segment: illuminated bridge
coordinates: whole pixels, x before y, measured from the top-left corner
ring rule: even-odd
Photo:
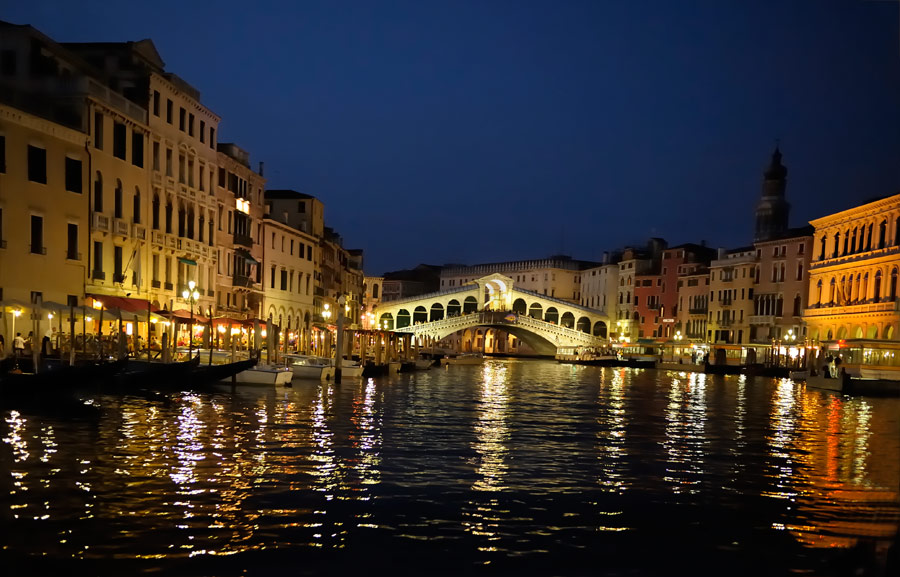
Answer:
[[[513,278],[493,273],[458,288],[380,304],[375,312],[379,326],[393,331],[441,339],[458,331],[474,327],[490,327],[503,330],[517,337],[541,354],[555,354],[560,347],[590,347],[606,345],[610,318],[603,312],[537,293],[515,288]]]

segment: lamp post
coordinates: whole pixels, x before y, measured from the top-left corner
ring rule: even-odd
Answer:
[[[345,308],[344,307],[346,300],[345,296],[341,295],[338,299],[337,314],[336,318],[337,328],[335,354],[335,364],[334,362],[335,371],[334,380],[335,384],[341,384],[343,354],[343,325]]]
[[[196,285],[195,281],[190,280],[188,284],[188,288],[181,293],[184,300],[189,302],[190,310],[189,339],[189,359],[192,358],[193,325],[193,305],[199,298],[199,292],[195,289]]]
[[[13,353],[15,356],[15,367],[18,368],[18,354],[16,349],[14,348],[15,344],[15,339],[16,335],[15,326],[16,319],[20,316],[22,311],[19,309],[15,309],[11,311],[13,316],[12,321],[12,337]]]

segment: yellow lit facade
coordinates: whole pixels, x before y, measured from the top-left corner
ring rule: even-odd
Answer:
[[[897,305],[898,270],[900,266],[900,194],[889,197],[811,221],[815,229],[809,284],[809,305],[804,314],[809,338],[814,341],[861,338],[887,340],[897,340],[900,317]]]

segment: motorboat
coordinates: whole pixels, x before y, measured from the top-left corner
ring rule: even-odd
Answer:
[[[323,380],[323,371],[331,368],[331,360],[323,357],[294,354],[288,354],[284,356],[286,367],[290,370],[295,378],[308,379]]]
[[[358,362],[351,359],[342,359],[341,370],[342,377],[354,378],[358,378],[362,377],[364,367]]]
[[[235,375],[235,382],[243,384],[266,385],[286,385],[290,383],[294,375],[290,368],[282,366],[267,364],[258,364],[240,372]]]
[[[419,358],[415,360],[415,370],[428,370],[433,365],[434,361],[429,358]]]
[[[470,365],[481,364],[484,359],[482,353],[463,353],[456,356],[444,359],[444,362],[449,365]]]

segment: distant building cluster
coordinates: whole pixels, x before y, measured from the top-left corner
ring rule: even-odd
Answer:
[[[225,325],[256,319],[277,325],[296,348],[306,348],[317,330],[335,322],[328,311],[335,311],[341,296],[349,327],[359,323],[363,285],[362,251],[344,249],[340,235],[325,225],[324,206],[318,198],[290,190],[266,190],[262,163],[251,169],[249,153],[236,145],[219,141],[220,117],[203,104],[198,90],[166,69],[151,40],[119,43],[58,43],[32,27],[0,22],[0,299],[7,314],[12,308],[53,302],[76,307],[96,305],[115,296],[117,305],[173,311],[190,308]],[[182,297],[188,286],[197,299],[189,303]],[[2,329],[10,343],[9,323]]]
[[[763,175],[762,193],[755,211],[755,232],[752,244],[728,250],[708,248],[704,242],[669,246],[664,239],[653,238],[643,247],[630,247],[604,254],[602,262],[578,261],[562,255],[546,259],[474,265],[422,266],[366,279],[366,307],[377,317],[378,304],[429,292],[450,291],[490,274],[500,273],[513,280],[516,287],[598,311],[607,317],[609,330],[600,332],[612,342],[683,342],[711,344],[770,345],[775,342],[821,342],[849,339],[898,340],[897,276],[900,265],[900,193],[815,220],[801,228],[789,228],[789,204],[785,198],[787,171],[777,146]],[[474,348],[500,342],[500,350],[513,351],[518,345],[515,338],[494,329],[478,330],[457,337],[474,341]],[[549,318],[547,311],[517,311],[565,325],[566,319]]]

